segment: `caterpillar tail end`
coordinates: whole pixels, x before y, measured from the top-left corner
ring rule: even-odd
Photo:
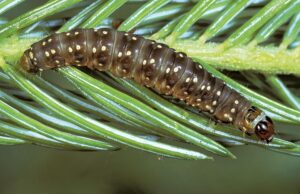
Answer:
[[[19,62],[19,63],[24,71],[32,73],[37,73],[38,71],[37,66],[33,65],[31,60],[30,59],[27,55],[27,52],[25,51]]]
[[[28,71],[30,70],[30,64],[29,60],[26,56],[25,54],[23,55],[22,56],[20,60],[20,64],[23,70]]]

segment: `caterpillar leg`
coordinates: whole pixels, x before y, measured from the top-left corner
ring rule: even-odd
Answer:
[[[208,126],[215,126],[223,123],[222,122],[222,121],[211,118],[208,120]]]

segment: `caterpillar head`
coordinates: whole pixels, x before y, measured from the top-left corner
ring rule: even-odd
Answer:
[[[249,128],[251,128],[251,131],[253,131],[259,139],[267,142],[268,143],[272,141],[274,134],[274,125],[271,119],[267,116],[259,109],[253,106],[248,110],[248,114],[246,116],[246,120],[248,124]]]
[[[272,121],[268,116],[264,116],[264,118],[263,118],[256,124],[255,128],[255,132],[258,137],[262,140],[264,140],[268,143],[272,141],[274,133],[274,126]]]
[[[38,72],[38,67],[32,63],[32,60],[30,60],[29,55],[28,49],[27,52],[26,50],[20,60],[20,64],[25,71],[28,72],[34,73]]]

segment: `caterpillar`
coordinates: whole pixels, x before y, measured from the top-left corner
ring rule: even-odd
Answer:
[[[35,73],[49,69],[72,65],[77,66],[84,66],[93,70],[104,71],[108,71],[117,77],[133,79],[138,83],[147,87],[151,88],[160,94],[169,95],[181,100],[203,112],[210,114],[217,122],[230,123],[248,135],[256,135],[259,139],[268,143],[271,141],[274,135],[274,126],[272,120],[261,110],[254,106],[235,90],[229,87],[221,80],[215,77],[202,67],[200,63],[194,61],[182,52],[178,52],[164,44],[149,40],[131,33],[123,32],[107,28],[100,29],[77,29],[61,33],[53,34],[31,45],[30,49],[26,50],[20,60],[20,64],[25,71]]]

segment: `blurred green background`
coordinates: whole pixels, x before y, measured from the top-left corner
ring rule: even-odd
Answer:
[[[125,194],[136,193],[147,194],[160,193],[165,194],[170,193],[174,194],[189,193],[278,193],[293,194],[300,193],[300,171],[299,158],[276,153],[250,146],[246,147],[237,147],[230,149],[239,158],[236,160],[225,158],[216,157],[214,162],[208,161],[191,161],[163,158],[143,152],[125,148],[124,150],[116,152],[72,152],[56,150],[31,145],[23,146],[4,146],[0,147],[0,166],[1,170],[0,179],[0,193],[24,194],[37,193],[71,193],[75,194],[80,193],[90,193]]]

